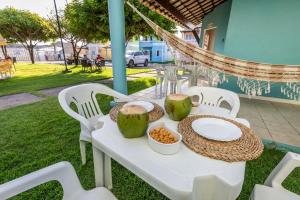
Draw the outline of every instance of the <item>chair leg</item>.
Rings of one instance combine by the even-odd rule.
[[[155,95],[157,99],[158,97],[158,91],[157,93],[158,85],[158,78],[156,78],[155,91]]]
[[[85,165],[86,163],[86,142],[84,141],[80,141],[80,150],[82,162],[82,165]]]
[[[112,178],[111,163],[111,158],[107,155],[105,153],[104,158],[104,183],[105,187],[111,190],[113,187],[112,182]]]
[[[179,82],[181,81],[177,82],[176,87],[177,85],[177,93],[181,93],[182,92],[181,89],[181,82]]]
[[[168,94],[168,83],[169,85],[168,80],[164,80],[164,87],[163,92],[164,92],[163,96],[167,96]]]
[[[163,90],[163,84],[164,78],[160,78],[160,98],[163,98],[163,93],[162,88]]]

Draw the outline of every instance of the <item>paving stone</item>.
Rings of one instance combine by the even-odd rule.
[[[28,104],[43,100],[44,98],[30,94],[31,93],[21,93],[19,94],[3,96],[0,97],[0,110],[1,110],[14,107],[21,105]]]
[[[64,87],[59,87],[55,88],[45,89],[38,92],[40,92],[45,95],[50,96],[58,96],[59,92],[66,88],[71,87],[72,86],[62,86]]]

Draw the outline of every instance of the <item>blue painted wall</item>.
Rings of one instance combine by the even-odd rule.
[[[216,31],[215,52],[228,56],[241,59],[274,64],[300,64],[300,0],[229,0],[219,6],[212,12],[206,16],[203,20],[201,43],[202,44],[204,30],[210,26],[217,27]],[[228,89],[239,93],[243,93],[236,84],[237,77],[230,77],[228,83],[221,84],[217,87]],[[282,98],[288,98],[280,92],[281,84],[271,83],[271,94],[263,94],[263,96]]]
[[[170,51],[168,48],[168,47],[164,41],[155,40],[149,41],[145,41],[141,40],[143,41],[139,41],[139,46],[140,50],[149,51],[151,51],[151,55],[150,60],[152,62],[168,62],[173,60],[173,56],[172,56]],[[157,56],[157,51],[159,51],[159,53]]]
[[[233,57],[261,62],[264,62],[276,64],[300,64],[300,0],[232,0],[230,16],[225,42],[224,54]]]
[[[200,46],[203,47],[203,42],[204,30],[208,28],[215,27],[216,27],[215,45],[214,50],[215,52],[223,54],[224,50],[224,46],[226,37],[228,22],[230,14],[231,0],[229,0],[219,6],[213,11],[204,17],[206,18],[203,19],[201,31],[202,30],[200,41]]]

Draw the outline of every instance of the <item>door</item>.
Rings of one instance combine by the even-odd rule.
[[[214,51],[215,40],[216,28],[210,28],[212,29],[207,29],[205,30],[204,39],[203,48],[206,50],[210,51]]]
[[[136,64],[140,64],[141,62],[141,53],[139,52],[135,52],[134,55],[134,63]]]

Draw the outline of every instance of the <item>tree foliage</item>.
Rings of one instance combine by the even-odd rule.
[[[108,0],[73,0],[73,2],[69,4],[66,10],[66,15],[72,13],[72,20],[71,24],[75,29],[81,27],[80,31],[76,33],[84,37],[89,41],[95,40],[98,41],[102,41],[109,40],[109,25]],[[154,35],[154,31],[148,25],[145,21],[126,4],[125,5],[125,38],[127,42],[131,39],[136,36],[147,36]],[[152,20],[163,28],[170,31],[175,28],[175,24],[166,19],[160,15],[150,10],[144,6],[137,0],[131,0],[130,2],[134,4],[137,8]]]
[[[131,39],[136,36],[148,36],[155,35],[154,31],[138,14],[132,10],[133,9],[126,4],[125,5],[125,37],[127,41]],[[171,32],[175,29],[175,24],[164,17],[160,15],[144,6],[138,1],[140,0],[130,0],[130,4],[131,3],[141,12],[148,17],[155,23],[164,29]]]
[[[87,45],[88,41],[86,37],[83,37],[80,33],[79,35],[81,27],[73,25],[77,25],[72,21],[76,19],[73,15],[73,14],[67,13],[67,16],[66,13],[68,10],[67,8],[66,10],[59,12],[59,17],[61,28],[62,38],[69,43],[70,43],[72,47],[73,55],[72,55],[76,65],[79,63],[79,55],[82,49]],[[57,36],[58,37],[59,37],[59,33],[57,20],[56,15],[53,11],[49,17],[49,20]]]
[[[83,47],[85,47],[89,42],[100,41],[105,41],[109,40],[109,26],[108,7],[107,0],[74,0],[68,4],[63,12],[60,12],[60,16],[62,35],[65,41],[69,42],[72,46],[73,50],[73,56],[76,64],[78,64],[79,55]],[[126,4],[125,9],[125,37],[127,42],[135,36],[146,36],[154,34],[153,30],[146,24],[140,16],[136,13]],[[132,0],[132,3],[153,20],[167,30],[171,30],[175,27],[173,23],[167,20],[163,17],[143,6],[136,0]],[[55,13],[50,16],[51,23],[58,36],[58,28]]]
[[[19,10],[12,8],[7,8],[0,10],[0,34],[10,42],[19,42],[28,50],[32,63],[34,63],[34,55],[33,50],[37,43],[42,41],[46,41],[51,38],[55,37],[53,33],[54,33],[48,21],[36,14],[23,10]]]

